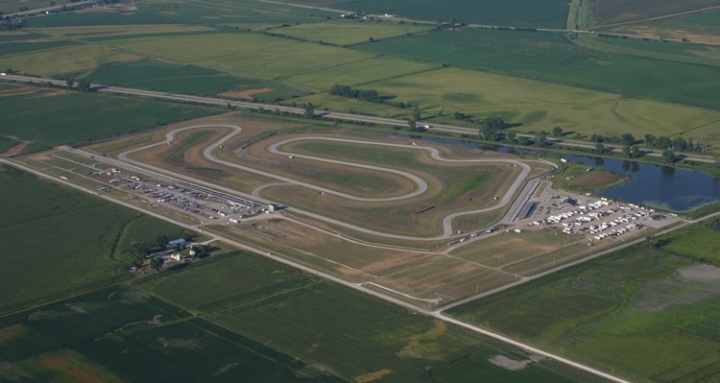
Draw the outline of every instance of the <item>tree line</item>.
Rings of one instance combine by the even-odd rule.
[[[373,90],[364,90],[351,87],[352,86],[334,84],[331,88],[330,94],[354,99],[358,99],[362,101],[374,102],[381,103],[382,99],[377,91]]]

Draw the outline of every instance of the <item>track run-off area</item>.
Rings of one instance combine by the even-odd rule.
[[[207,182],[128,158],[134,153],[169,144],[174,141],[177,134],[190,130],[214,128],[230,129],[229,133],[206,147],[203,151],[203,155],[212,162],[232,168],[274,179],[280,182],[261,186],[257,188],[250,194],[243,193],[215,186],[218,189],[236,194],[245,198],[269,203],[260,196],[260,192],[266,188],[281,185],[302,186],[318,192],[322,192],[350,200],[364,202],[385,202],[405,200],[425,193],[428,187],[426,182],[418,176],[404,171],[383,167],[335,160],[283,151],[281,147],[286,144],[304,140],[317,140],[398,148],[409,150],[420,150],[429,152],[435,161],[461,164],[474,163],[504,163],[517,166],[522,169],[520,174],[496,204],[486,208],[453,213],[444,217],[442,223],[443,233],[435,236],[421,237],[387,233],[355,225],[301,209],[290,207],[288,209],[318,220],[368,234],[388,238],[406,240],[422,240],[431,241],[449,238],[453,236],[452,220],[462,216],[487,212],[505,207],[512,202],[513,198],[526,180],[531,171],[530,166],[523,162],[510,159],[449,159],[442,157],[437,149],[430,147],[336,138],[311,136],[291,138],[270,145],[268,149],[270,153],[324,163],[353,167],[394,174],[408,179],[416,185],[413,191],[404,195],[384,198],[368,198],[343,193],[287,177],[276,175],[264,170],[260,170],[217,158],[214,154],[215,150],[242,132],[242,128],[236,125],[216,124],[205,124],[180,128],[167,132],[165,140],[123,152],[118,157],[122,162],[163,174],[201,184],[207,184]]]

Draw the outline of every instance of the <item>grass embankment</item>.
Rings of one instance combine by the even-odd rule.
[[[609,255],[451,310],[450,314],[552,351],[601,368],[639,382],[695,382],[716,379],[720,342],[715,324],[720,318],[718,288],[720,284],[720,259],[715,250],[720,244],[720,231],[715,229],[720,222],[716,219],[671,234],[652,239],[653,248],[645,242]]]
[[[554,176],[553,183],[555,189],[561,189],[581,193],[599,191],[616,184],[626,181],[630,178],[626,175],[618,174],[607,170],[594,168],[590,166],[580,163],[561,163],[560,168]]]

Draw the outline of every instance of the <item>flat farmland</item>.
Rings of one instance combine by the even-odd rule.
[[[278,97],[285,99],[306,94],[307,92],[289,87],[277,82],[237,76],[193,65],[179,65],[153,60],[145,60],[136,62],[108,64],[100,67],[84,78],[91,82],[103,84],[146,89],[166,92],[203,95],[218,95],[227,96],[249,94],[245,98],[256,98],[264,102],[272,102]]]
[[[698,255],[714,254],[711,250],[720,238],[720,233],[713,228],[719,222],[715,220],[690,227],[654,240],[652,248],[642,243],[606,256],[450,310],[450,314],[505,334],[514,336],[553,352],[561,352],[575,360],[587,362],[606,370],[614,369],[616,375],[640,382],[687,382],[710,381],[717,379],[720,343],[715,324],[719,317],[717,287],[720,274],[716,257],[699,259]]]
[[[71,46],[37,52],[30,52],[4,56],[0,61],[1,65],[5,68],[11,68],[19,73],[41,76],[49,76],[92,69],[104,64],[115,62],[124,62],[141,60],[140,56],[124,52],[120,52],[104,47],[96,45],[71,45]]]
[[[349,20],[347,21],[336,21],[317,23],[311,23],[303,24],[271,30],[270,32],[314,42],[323,42],[335,45],[345,46],[360,43],[368,42],[370,39],[377,40],[409,34],[428,31],[434,27],[429,25],[417,24],[409,24],[367,22],[355,20]]]
[[[496,343],[464,330],[321,280],[295,289],[287,289],[287,282],[313,278],[258,256],[250,263],[245,255],[237,258],[224,257],[212,262],[202,262],[174,273],[141,283],[138,287],[150,291],[159,298],[194,306],[194,302],[216,302],[215,292],[210,286],[216,285],[216,275],[226,275],[226,267],[250,278],[232,278],[236,294],[263,294],[251,302],[245,302],[241,297],[234,306],[231,301],[214,309],[198,313],[200,318],[298,359],[305,365],[323,371],[330,371],[345,381],[414,382],[475,382],[479,379],[502,379],[509,382],[533,381],[546,382],[596,381],[589,377],[541,359],[515,371],[493,364],[488,360],[500,355],[516,361],[529,360],[530,356],[519,350]],[[201,331],[198,335],[201,346],[205,344]],[[220,297],[228,296],[224,288],[220,290]],[[173,285],[187,293],[177,293]],[[230,377],[239,368],[228,371]],[[162,326],[153,331],[161,331],[167,326]],[[429,365],[432,371],[431,377],[427,371]],[[218,333],[225,338],[225,331]]]
[[[687,0],[680,2],[669,0],[637,0],[633,1],[615,0],[591,0],[592,13],[592,17],[595,22],[600,25],[644,19],[684,12],[715,6],[717,6],[717,2],[712,0]]]
[[[345,3],[336,7],[353,11],[360,9],[370,13],[379,14],[389,13],[401,18],[405,18],[435,22],[438,18],[446,23],[452,20],[466,23],[492,25],[543,28],[565,28],[569,8],[567,1],[551,0],[514,0],[499,2],[488,0],[475,1],[465,0],[452,0],[448,1],[434,0],[425,0],[421,1],[403,0],[390,3],[379,0],[362,0]]]
[[[92,40],[98,38],[120,38],[127,36],[148,35],[153,34],[158,36],[162,36],[168,34],[202,32],[215,31],[211,28],[202,26],[182,25],[144,25],[136,26],[132,25],[116,26],[101,25],[99,26],[67,27],[45,28],[39,28],[33,29],[34,33],[50,36],[60,36],[77,40]]]
[[[561,34],[464,28],[456,31],[435,31],[422,35],[405,36],[372,43],[357,45],[356,48],[377,53],[405,57],[475,69],[487,70],[540,80],[634,96],[716,109],[720,109],[720,104],[710,100],[720,99],[719,89],[705,80],[714,76],[716,68],[698,65],[599,52],[577,46]],[[648,66],[655,69],[651,72],[647,71]]]
[[[0,190],[5,205],[0,222],[0,239],[5,243],[15,245],[15,250],[6,254],[0,263],[0,285],[2,293],[0,312],[5,312],[58,298],[74,293],[126,280],[133,276],[124,269],[134,262],[129,250],[131,239],[141,243],[154,240],[154,236],[160,233],[170,236],[181,234],[182,230],[164,222],[80,193],[66,189],[9,167],[0,167],[0,177],[3,186]]]
[[[116,40],[104,42],[112,47],[125,49],[149,56],[177,62],[189,63],[234,74],[247,75],[268,79],[287,77],[307,71],[327,68],[375,56],[373,54],[308,43],[251,33],[213,34],[213,44],[209,44],[206,36],[185,36],[177,38],[154,39],[143,38],[127,40]],[[293,60],[286,60],[291,56]]]
[[[300,86],[325,92],[330,90],[332,86],[336,84],[353,86],[366,84],[416,73],[429,71],[439,68],[440,64],[432,64],[384,56],[359,60],[329,68],[324,68],[289,77],[285,81],[292,84],[296,84]]]
[[[280,25],[286,23],[290,24],[310,22],[321,20],[321,14],[314,10],[288,6],[276,3],[266,3],[249,0],[225,1],[214,1],[190,0],[181,4],[172,2],[157,2],[131,5],[125,4],[87,9],[45,17],[29,18],[23,21],[27,27],[45,27],[129,25],[186,24],[193,25],[206,24],[247,23],[262,23]]]
[[[136,99],[56,89],[36,89],[34,93],[3,96],[0,105],[0,112],[4,117],[4,122],[0,128],[0,134],[18,137],[19,140],[33,141],[32,149],[47,148],[63,144],[73,144],[103,137],[108,137],[155,127],[159,125],[215,114],[220,110],[207,107],[168,103],[152,100]]]
[[[27,313],[1,318],[0,327],[4,336],[0,348],[5,367],[0,372],[0,379],[12,381],[20,380],[35,381],[51,378],[60,382],[110,382],[133,381],[179,382],[223,382],[247,379],[265,382],[299,382],[304,381],[341,382],[327,371],[319,371],[287,355],[211,324],[171,305],[150,297],[141,291],[119,287],[114,287],[65,301]],[[178,360],[191,360],[193,363],[177,363]]]
[[[0,43],[0,56],[34,51],[49,50],[76,44],[75,42],[66,40],[56,40],[54,41],[45,41],[29,42],[25,41],[21,42],[8,42]]]
[[[566,131],[572,131],[588,136],[594,133],[619,136],[629,132],[638,138],[647,133],[670,136],[716,121],[720,118],[720,112],[712,110],[645,99],[627,97],[615,94],[482,72],[452,68],[447,68],[364,85],[359,88],[376,90],[382,95],[393,95],[398,102],[404,100],[420,106],[421,116],[433,117],[430,121],[458,124],[452,116],[455,111],[481,119],[489,116],[502,116],[508,122],[522,124],[512,130],[523,131],[549,131],[554,126],[560,126]],[[299,102],[311,102],[317,107],[325,107],[339,111],[355,110],[385,117],[385,115],[410,117],[412,110],[387,105],[364,102],[326,94],[319,94],[299,99]],[[445,117],[437,117],[437,109],[442,107]],[[710,139],[709,134],[692,136]]]

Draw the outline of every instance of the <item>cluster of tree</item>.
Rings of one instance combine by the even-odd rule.
[[[362,101],[377,102],[382,102],[382,99],[377,91],[373,90],[363,90],[344,85],[335,84],[331,87],[330,94],[354,99],[358,99]]]
[[[481,137],[485,140],[494,141],[499,141],[504,135],[500,132],[507,127],[507,125],[502,117],[487,117],[483,122],[480,132]]]
[[[624,155],[628,158],[636,158],[640,157],[642,153],[641,152],[638,146],[625,146],[624,145],[623,150]]]
[[[672,138],[665,136],[655,136],[651,134],[645,134],[644,139],[645,145],[650,148],[669,149],[680,152],[696,152],[703,153],[707,151],[707,146],[704,144],[696,140],[687,140],[680,136]]]

